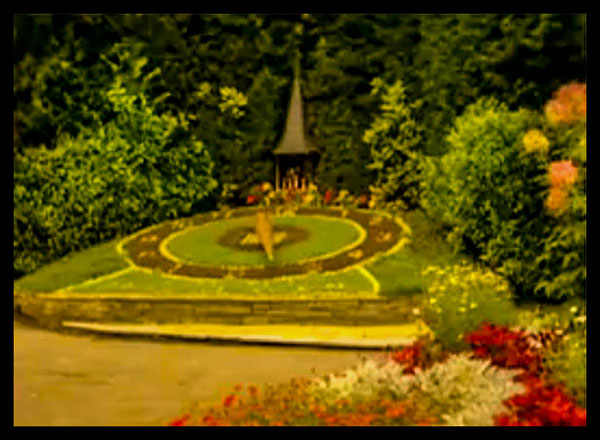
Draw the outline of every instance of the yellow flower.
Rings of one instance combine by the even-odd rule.
[[[268,182],[263,182],[261,190],[264,192],[271,191],[272,189],[272,185]]]
[[[308,204],[314,200],[316,195],[308,193],[303,199],[303,202],[307,204]]]
[[[348,197],[349,191],[342,189],[339,193],[338,198],[337,196],[337,201],[341,201],[344,200],[344,199],[347,195]]]
[[[529,153],[539,152],[542,153],[547,153],[550,145],[548,140],[540,130],[529,130],[526,134],[523,139],[523,144],[526,152]]]

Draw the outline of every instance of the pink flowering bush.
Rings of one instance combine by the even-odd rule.
[[[585,84],[570,84],[557,91],[542,112],[511,111],[504,105],[492,99],[482,99],[470,106],[456,119],[454,128],[446,140],[450,150],[440,158],[428,158],[425,167],[422,205],[430,217],[438,219],[449,231],[448,238],[461,250],[481,260],[507,278],[518,297],[557,300],[583,295],[586,276],[585,268],[586,206],[585,184],[586,180],[586,101]]]

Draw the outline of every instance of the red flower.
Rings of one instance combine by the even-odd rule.
[[[229,407],[235,402],[236,396],[237,395],[232,394],[227,396],[226,396],[223,401],[223,406],[228,407]]]
[[[391,359],[397,362],[403,364],[404,368],[404,373],[409,374],[413,374],[416,367],[420,366],[422,362],[421,357],[421,352],[422,344],[420,341],[416,341],[416,342],[398,352],[392,353]]]
[[[465,337],[465,341],[471,345],[473,349],[473,353],[476,357],[485,358],[489,357],[494,365],[507,368],[522,368],[531,373],[539,371],[542,364],[542,357],[538,349],[534,348],[530,341],[530,334],[524,331],[518,331],[510,330],[505,327],[495,326],[485,322],[479,330],[468,333]]]
[[[169,426],[185,426],[186,422],[190,419],[191,416],[188,414],[184,414],[183,416],[175,419],[171,421],[168,425]]]
[[[204,425],[211,426],[222,426],[223,424],[221,420],[217,418],[210,415],[206,415],[208,416],[203,417],[202,422]]]
[[[364,195],[360,195],[358,199],[358,206],[361,207],[367,207],[368,205],[368,196]]]
[[[334,191],[330,190],[328,190],[325,192],[324,199],[325,204],[329,204],[332,202],[334,195]]]
[[[516,395],[504,402],[507,407],[511,410],[512,414],[502,414],[496,417],[495,424],[503,426],[586,426],[586,410],[578,407],[572,399],[564,393],[560,387],[549,385],[541,386],[534,381],[535,386],[529,389],[523,394]]]
[[[258,198],[258,197],[253,195],[249,195],[247,198],[247,204],[250,205],[251,205],[257,202]]]

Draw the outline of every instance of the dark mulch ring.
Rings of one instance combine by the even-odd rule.
[[[365,241],[337,255],[319,260],[295,263],[277,266],[253,267],[221,266],[205,266],[173,261],[160,253],[160,245],[169,235],[186,227],[202,225],[209,222],[255,215],[257,208],[240,208],[236,210],[197,215],[187,219],[170,221],[136,236],[125,243],[123,248],[136,266],[149,268],[171,274],[189,277],[204,278],[220,278],[228,276],[240,278],[262,279],[303,274],[309,272],[323,272],[336,271],[370,258],[378,253],[388,251],[396,245],[403,233],[402,229],[392,218],[370,213],[351,210],[308,208],[297,209],[296,215],[318,215],[349,219],[359,224],[367,233]],[[239,238],[237,234],[234,238]]]

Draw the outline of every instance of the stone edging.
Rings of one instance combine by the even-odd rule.
[[[49,327],[60,327],[62,321],[112,322],[131,323],[215,323],[238,325],[281,324],[347,325],[351,326],[397,324],[414,321],[413,309],[421,307],[420,300],[409,296],[396,299],[282,300],[260,300],[188,299],[183,300],[163,299],[100,299],[37,297],[31,294],[14,294],[14,311],[33,319],[41,325]]]

